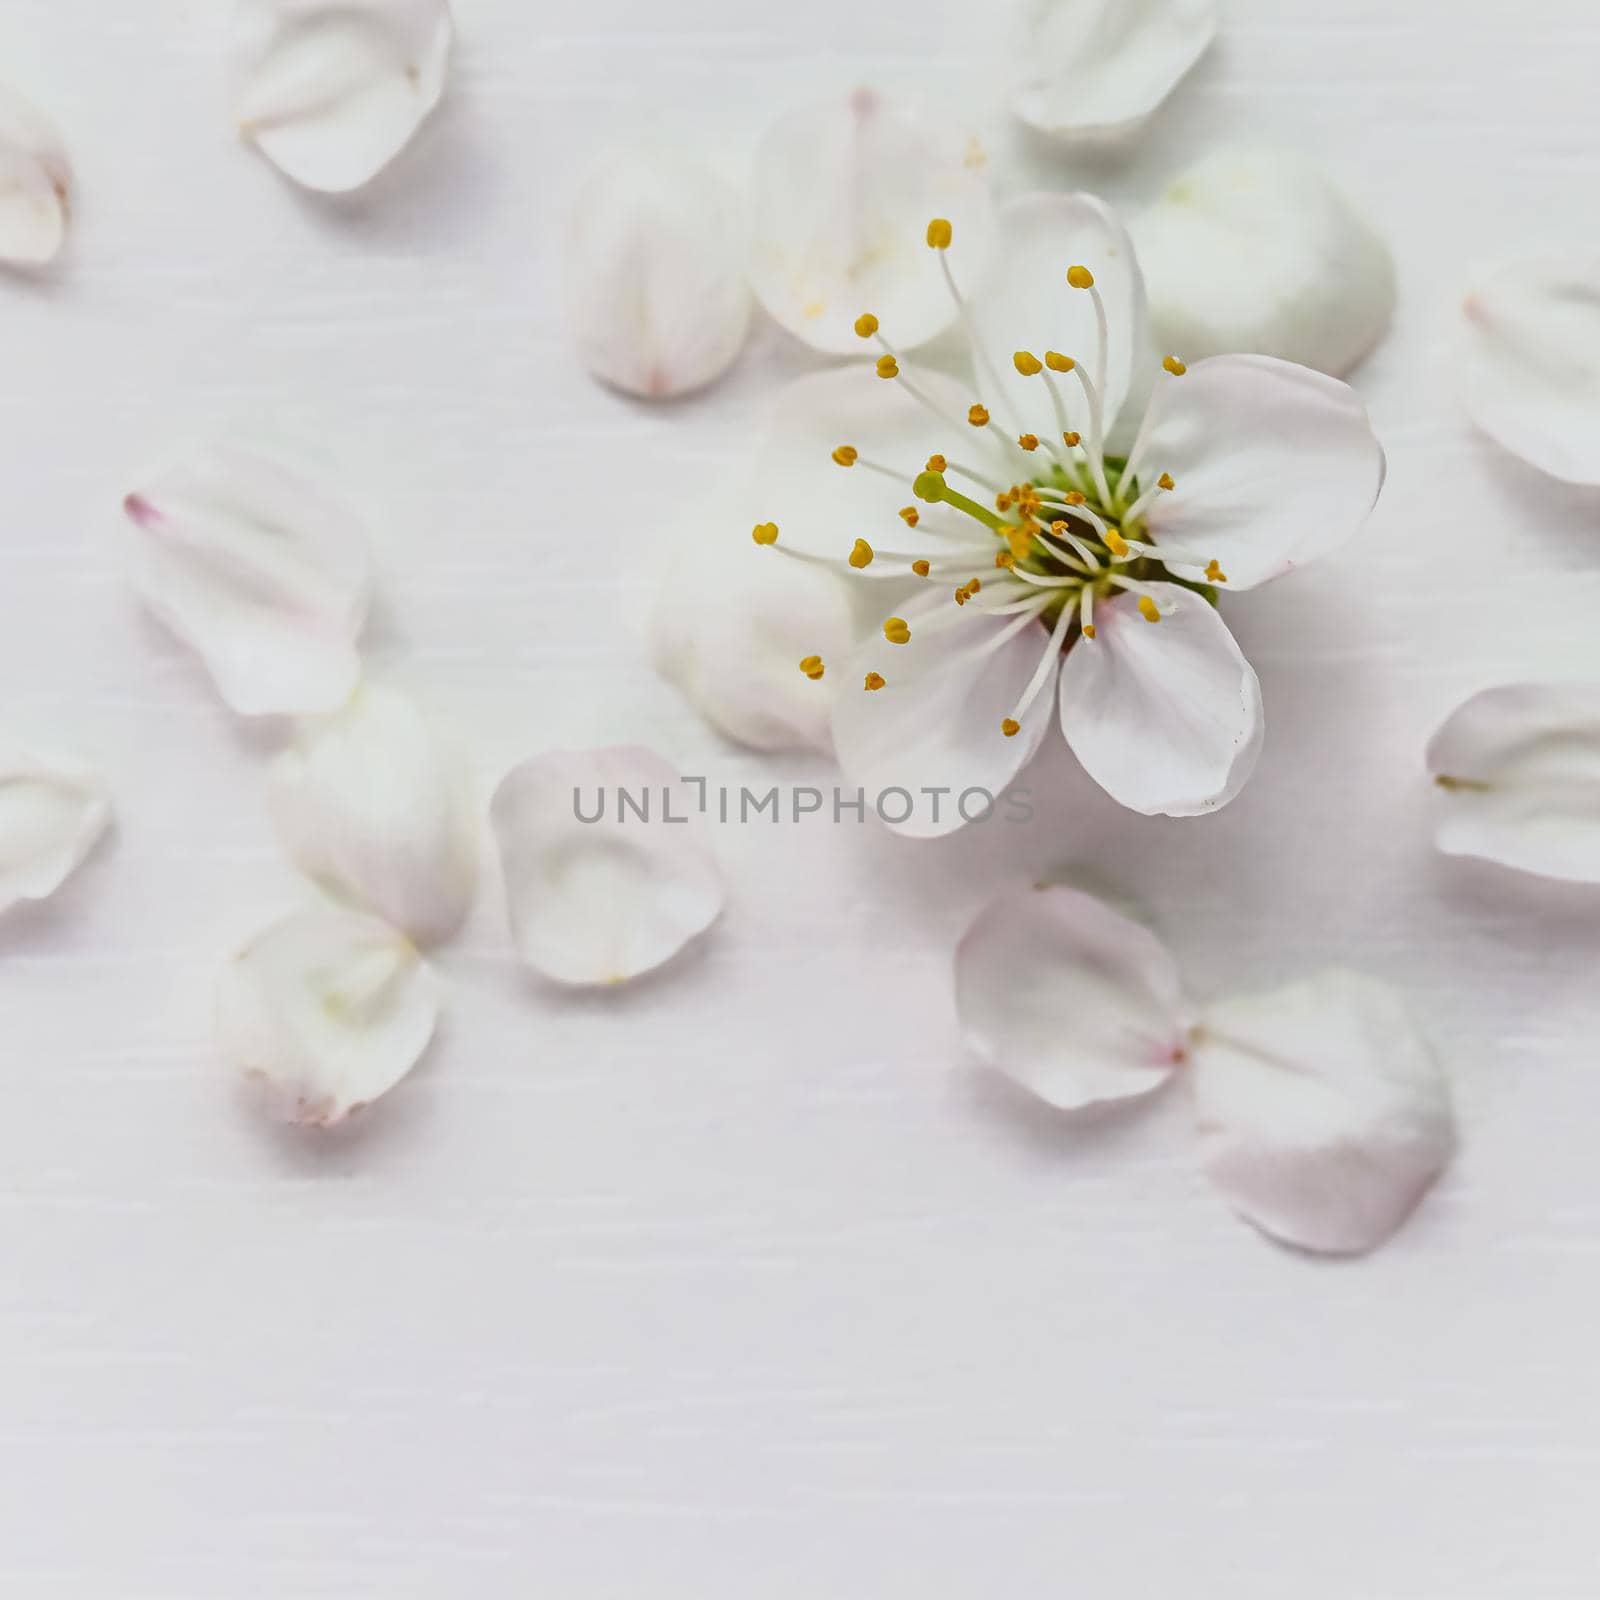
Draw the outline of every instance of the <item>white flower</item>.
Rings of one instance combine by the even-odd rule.
[[[0,86],[0,262],[23,266],[44,265],[56,257],[63,245],[70,216],[72,173],[70,161],[60,136],[45,115],[16,93]]]
[[[409,1073],[428,1046],[438,1021],[438,993],[433,973],[407,939],[376,918],[332,907],[290,915],[261,934],[231,961],[221,976],[216,999],[216,1041],[222,1059],[267,1090],[272,1111],[287,1120],[310,1126],[329,1127],[382,1096]]]
[[[680,395],[711,383],[732,364],[746,341],[752,301],[745,275],[745,221],[739,195],[705,166],[670,150],[640,149],[615,153],[588,176],[567,238],[566,297],[568,320],[584,364],[596,376],[633,395],[653,399]]]
[[[437,943],[456,933],[470,909],[478,875],[479,823],[471,787],[457,752],[407,696],[382,685],[364,684],[340,712],[302,724],[292,745],[273,761],[268,780],[269,807],[284,847],[300,868],[338,896],[377,913],[418,943]]]
[[[447,0],[238,0],[234,52],[234,115],[239,128],[287,176],[308,189],[332,193],[351,191],[369,182],[406,146],[443,95],[453,38],[453,22]]]
[[[555,981],[576,985],[618,985],[661,966],[707,929],[719,916],[724,900],[723,878],[706,839],[695,795],[661,756],[640,747],[619,747],[601,750],[547,753],[523,763],[504,778],[491,803],[491,821],[499,846],[511,924],[519,953],[528,965]]]
[[[1397,300],[1394,262],[1383,239],[1320,166],[1304,156],[1284,149],[1220,150],[1181,174],[1130,229],[1146,276],[1153,327],[1159,340],[1193,358],[1232,352],[1264,353],[1342,376],[1370,352],[1389,324]]]
[[[1451,714],[1427,746],[1427,766],[1441,797],[1436,844],[1445,855],[1478,857],[1542,877],[1600,884],[1600,682],[1564,684],[1520,684],[1495,687],[1473,696]]]
[[[109,824],[112,809],[100,775],[73,758],[38,754],[0,738],[0,916],[22,901],[41,901],[52,896],[81,865]]]
[[[1461,349],[1466,405],[1476,424],[1504,447],[1545,473],[1571,483],[1600,486],[1600,258],[1568,259],[1545,257],[1505,263],[1481,273],[1464,300]]]
[[[847,368],[801,380],[785,397],[756,473],[768,507],[748,543],[727,561],[792,558],[844,574],[923,581],[927,592],[896,610],[846,661],[831,661],[814,645],[797,663],[806,678],[844,677],[831,714],[835,745],[847,779],[869,789],[1003,790],[1037,749],[1057,703],[1063,735],[1086,769],[1116,800],[1140,812],[1190,816],[1225,805],[1248,779],[1261,745],[1262,707],[1258,681],[1211,600],[1214,590],[1253,588],[1343,544],[1367,517],[1383,483],[1384,457],[1359,399],[1348,386],[1312,370],[1261,356],[1220,356],[1189,368],[1169,355],[1127,456],[1107,450],[1111,426],[1140,373],[1157,365],[1145,346],[1143,282],[1125,231],[1099,200],[1080,195],[1030,197],[1004,211],[996,271],[969,305],[947,273],[947,287],[973,338],[974,386],[905,368],[875,314],[862,314],[857,331],[882,347],[876,371]],[[961,826],[962,807],[915,807],[906,830],[933,834]],[[940,220],[926,230],[940,267],[953,230]]]
[[[784,328],[814,348],[838,354],[854,348],[853,324],[862,304],[871,303],[891,322],[904,348],[927,342],[950,326],[955,316],[938,269],[919,246],[920,225],[933,213],[947,217],[963,230],[965,269],[977,276],[985,265],[995,225],[981,146],[952,137],[943,126],[866,88],[850,94],[786,115],[771,128],[758,147],[752,175],[750,281],[758,300]]]
[[[956,954],[956,998],[964,1038],[975,1054],[1053,1106],[1069,1112],[1148,1094],[1179,1075],[1190,1083],[1205,1170],[1237,1212],[1272,1237],[1310,1251],[1348,1253],[1371,1250],[1397,1229],[1449,1160],[1456,1145],[1449,1084],[1396,992],[1376,980],[1337,969],[1260,997],[1225,1000],[1190,1014],[1172,957],[1150,931],[1078,890],[1050,886],[1001,895],[973,924]]]
[[[124,506],[134,530],[133,580],[143,600],[176,636],[199,654],[228,706],[246,715],[319,713],[337,710],[352,694],[361,673],[356,643],[364,623],[372,585],[370,553],[364,529],[354,512],[315,483],[271,460],[227,447],[195,451],[125,498]]]
[[[1022,12],[1022,39],[1014,55],[1022,73],[1008,100],[1019,117],[1036,129],[1063,140],[1102,143],[1117,141],[1142,127],[1209,47],[1219,27],[1216,0],[1029,0]]]

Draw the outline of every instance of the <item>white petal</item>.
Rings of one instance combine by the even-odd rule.
[[[1052,349],[1081,363],[1092,384],[1097,382],[1098,331],[1093,295],[1069,286],[1065,275],[1073,264],[1088,267],[1106,312],[1108,331],[1102,401],[1107,426],[1114,421],[1128,396],[1135,363],[1153,362],[1147,339],[1144,282],[1130,237],[1112,209],[1092,194],[1029,194],[1002,207],[995,263],[974,298],[973,317],[979,343],[996,372],[979,376],[982,382],[1003,384],[1003,406],[990,408],[1018,429],[1049,438],[1059,434],[1045,376],[1023,378],[1013,367],[1013,353],[1026,350],[1041,358]],[[1086,393],[1076,375],[1049,375],[1065,403],[1069,428],[1089,434]]]
[[[1600,683],[1506,685],[1478,693],[1453,712],[1428,744],[1427,767],[1443,795],[1435,843],[1447,855],[1480,857],[1525,872],[1567,881],[1600,882]]]
[[[1218,32],[1217,0],[1032,0],[1023,15],[1024,32],[1017,59],[1025,71],[1010,101],[1017,114],[1034,128],[1063,140],[1102,142],[1120,139],[1143,125],[1202,56]]]
[[[373,179],[406,146],[443,95],[453,39],[453,22],[447,0],[239,0],[234,55],[234,115],[241,132],[290,178],[308,189],[333,193],[352,191]]]
[[[962,285],[978,280],[992,248],[994,219],[988,186],[972,147],[907,107],[864,89],[787,115],[770,129],[758,147],[752,178],[751,282],[757,296],[778,323],[815,348],[835,353],[857,352],[862,346],[852,327],[862,312],[879,316],[885,337],[901,350],[926,342],[952,324],[956,314],[935,252],[926,245],[927,224],[936,217],[951,221],[955,236],[948,263]]]
[[[302,725],[294,744],[275,759],[269,774],[268,801],[281,841],[298,866],[336,895],[380,915],[420,944],[439,942],[457,931],[469,910],[476,885],[479,829],[470,783],[458,754],[408,697],[388,687],[364,685],[337,714]]]
[[[743,347],[750,319],[750,296],[745,275],[745,225],[739,195],[699,162],[671,152],[643,149],[613,156],[589,177],[567,239],[566,288],[568,319],[584,365],[596,376],[629,393],[653,399],[679,395],[711,383],[730,366]]]
[[[1199,595],[1171,584],[1150,584],[1162,620],[1148,623],[1130,594],[1095,606],[1096,639],[1077,641],[1063,662],[1059,710],[1066,740],[1090,776],[1119,803],[1141,813],[1191,816],[1218,809],[1235,797],[1254,770],[1264,731],[1259,681],[1214,607]]]
[[[548,978],[575,985],[619,984],[663,965],[716,920],[724,901],[723,878],[706,840],[696,793],[661,756],[637,746],[588,751],[547,753],[523,763],[505,778],[492,800],[491,817],[499,847],[513,933],[522,959]]]
[[[134,581],[143,600],[175,634],[201,656],[225,702],[244,715],[328,712],[345,703],[360,677],[356,642],[364,622],[371,588],[370,553],[356,515],[316,485],[272,461],[231,449],[216,448],[193,453],[126,498],[125,507],[134,528]]]
[[[1541,258],[1507,263],[1481,274],[1465,300],[1461,360],[1468,408],[1476,424],[1504,447],[1549,475],[1575,484],[1600,485],[1600,259]]]
[[[976,654],[1017,620],[982,616],[975,604],[958,611],[948,589],[901,610],[912,636],[906,645],[893,645],[877,630],[846,664],[834,702],[833,737],[845,784],[864,791],[868,808],[897,831],[913,837],[937,837],[981,819],[1036,752],[1051,720],[1052,689],[1048,680],[1020,719],[1020,732],[1008,738],[1002,730],[1043,658],[1049,634],[1040,624],[1029,624],[1002,646],[976,660]],[[868,692],[863,684],[869,671],[884,677],[885,687]]]
[[[1053,1106],[1070,1111],[1145,1094],[1165,1083],[1185,1054],[1180,987],[1174,959],[1153,933],[1087,894],[1065,886],[1014,889],[994,901],[968,930],[956,954],[956,1001],[964,1041],[978,1056]]]
[[[26,266],[44,265],[56,257],[63,245],[69,220],[72,183],[72,168],[61,137],[43,114],[20,96],[0,86],[0,262]]]
[[[1363,525],[1385,481],[1386,460],[1359,396],[1348,385],[1308,368],[1257,355],[1218,356],[1195,364],[1185,376],[1160,380],[1134,464],[1142,485],[1169,473],[1176,487],[1151,501],[1145,516],[1153,538],[1220,561],[1230,589],[1249,589],[1340,547]],[[1199,579],[1203,570],[1172,564],[1182,576]]]
[[[54,894],[84,861],[110,821],[111,806],[101,778],[94,771],[69,758],[39,755],[0,739],[0,915],[22,901],[40,901]]]
[[[331,908],[295,914],[267,929],[234,958],[220,978],[216,1009],[218,1049],[223,1061],[265,1086],[276,1113],[299,1124],[329,1127],[383,1095],[411,1071],[431,1041],[438,1018],[437,986],[432,971],[404,937],[374,917]]]
[[[1219,353],[1254,352],[1304,364],[1337,375],[1349,371],[1373,348],[1390,323],[1397,299],[1394,259],[1380,234],[1319,165],[1294,151],[1262,149],[1211,154],[1181,175],[1131,229],[1149,287],[1152,324],[1163,347],[1191,362]]]
[[[1373,1249],[1395,1231],[1449,1160],[1456,1144],[1449,1084],[1400,996],[1387,985],[1359,974],[1336,970],[1263,996],[1227,1001],[1209,1008],[1195,1034],[1192,1077],[1205,1169],[1236,1210],[1259,1229],[1287,1243],[1318,1252],[1354,1253]]]

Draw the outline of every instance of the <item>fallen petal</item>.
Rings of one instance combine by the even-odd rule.
[[[234,53],[234,114],[239,129],[286,175],[307,189],[338,194],[368,183],[402,151],[443,96],[453,39],[453,21],[447,0],[239,0]]]
[[[217,1043],[222,1060],[266,1088],[273,1111],[286,1120],[309,1126],[329,1127],[382,1096],[409,1073],[427,1048],[437,1024],[439,1005],[435,976],[407,939],[375,917],[328,907],[294,914],[263,932],[232,960],[220,978],[216,1011]]]
[[[642,149],[613,156],[591,175],[571,223],[567,244],[566,298],[569,323],[584,365],[597,377],[633,395],[654,400],[680,395],[707,385],[725,372],[741,351],[748,331],[751,305],[745,270],[745,224],[739,195],[701,163],[671,152]]]
[[[957,1008],[964,1041],[977,1056],[1053,1106],[1069,1111],[1147,1094],[1166,1082],[1186,1055],[1179,978],[1172,956],[1152,932],[1084,892],[1063,886],[1012,889],[993,902],[971,926],[957,950],[955,966]]]
[[[1192,1080],[1205,1170],[1238,1213],[1270,1236],[1309,1251],[1358,1254],[1382,1244],[1404,1220],[1453,1155],[1456,1130],[1448,1081],[1398,993],[1386,984],[1352,972],[1334,970],[1263,996],[1227,1001],[1209,1008],[1195,1032]]]
[[[14,92],[0,86],[0,262],[23,266],[42,266],[55,258],[63,245],[69,221],[73,178],[70,161],[60,136],[42,112]]]
[[[1427,746],[1427,768],[1441,795],[1436,845],[1446,855],[1479,857],[1524,872],[1566,881],[1600,883],[1600,684],[1522,684],[1493,687],[1470,698],[1447,719]]]
[[[1461,357],[1467,407],[1476,424],[1502,446],[1549,475],[1576,484],[1600,485],[1600,260],[1546,258],[1510,262],[1481,274],[1464,301]]]
[[[547,753],[523,763],[507,776],[492,799],[491,818],[499,847],[513,935],[524,962],[551,979],[574,985],[617,984],[662,966],[717,919],[724,901],[723,877],[703,833],[696,795],[661,756],[637,746],[592,751]]]
[[[1152,325],[1162,345],[1190,362],[1225,353],[1260,353],[1342,376],[1371,351],[1390,324],[1397,298],[1395,266],[1386,241],[1319,164],[1290,150],[1228,150],[1208,156],[1179,176],[1131,228],[1147,282]]]
[[[133,579],[141,598],[175,635],[200,655],[225,702],[243,715],[332,712],[352,694],[361,672],[356,643],[365,619],[371,588],[370,554],[364,532],[355,514],[315,484],[269,460],[225,447],[196,452],[125,498],[125,509],[135,530]]]
[[[56,892],[85,859],[110,822],[112,808],[99,774],[69,758],[39,755],[0,740],[0,916],[20,902],[45,900]]]
[[[283,845],[299,867],[339,897],[378,914],[421,945],[439,942],[456,933],[471,907],[477,879],[479,826],[470,781],[458,754],[409,698],[392,688],[364,684],[341,711],[302,726],[293,745],[276,758],[269,773],[268,802]]]

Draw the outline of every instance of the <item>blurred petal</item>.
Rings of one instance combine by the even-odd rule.
[[[849,354],[863,349],[852,325],[866,311],[880,317],[885,337],[901,350],[926,342],[954,323],[956,314],[935,252],[925,242],[930,219],[948,219],[955,229],[949,264],[962,284],[979,279],[993,244],[993,212],[980,152],[908,108],[863,88],[785,116],[770,129],[757,150],[752,181],[753,213],[750,277],[756,295],[779,324],[816,349]]]
[[[679,395],[711,383],[731,365],[742,348],[749,325],[750,296],[745,275],[745,227],[740,196],[700,163],[682,155],[643,148],[611,157],[591,175],[572,220],[567,242],[566,289],[568,319],[584,365],[597,377],[633,395],[654,399]]]
[[[565,984],[590,985],[623,983],[663,965],[716,920],[724,901],[723,878],[706,840],[696,794],[661,756],[637,746],[547,754],[522,763],[505,778],[492,800],[491,817],[499,847],[513,934],[522,960],[542,974]]]
[[[1134,464],[1142,485],[1166,472],[1177,487],[1154,498],[1145,515],[1152,538],[1220,561],[1230,589],[1249,589],[1341,547],[1362,526],[1375,504],[1386,476],[1385,457],[1360,398],[1348,385],[1308,368],[1257,355],[1213,357],[1192,367],[1185,376],[1160,381]],[[1182,576],[1202,580],[1204,570],[1171,563]]]
[[[143,600],[180,639],[200,655],[225,702],[243,714],[293,714],[332,711],[347,701],[360,675],[356,642],[365,619],[371,585],[370,554],[357,517],[316,485],[268,459],[220,448],[195,452],[127,497],[124,506],[134,527],[134,582]]]
[[[281,841],[298,866],[337,896],[376,913],[420,944],[435,943],[455,933],[469,912],[476,885],[479,835],[477,811],[466,771],[458,755],[407,696],[387,687],[364,685],[339,713],[301,726],[295,744],[274,760],[269,777],[268,800]]]
[[[0,86],[0,262],[28,267],[51,262],[61,249],[69,222],[72,181],[71,164],[60,136],[44,115],[19,95]]]
[[[1541,258],[1508,263],[1482,273],[1463,303],[1462,365],[1467,406],[1476,424],[1503,446],[1545,473],[1567,482],[1600,486],[1600,260]]]
[[[403,150],[443,95],[453,39],[453,22],[447,0],[240,0],[236,14],[234,114],[240,130],[287,176],[308,189],[333,193],[351,191],[369,182]]]
[[[221,976],[217,1000],[217,1042],[222,1060],[264,1086],[276,1114],[303,1125],[331,1126],[380,1097],[409,1073],[430,1043],[438,1018],[438,994],[432,971],[404,937],[374,917],[331,908],[295,914],[267,929],[234,958]]]
[[[1010,101],[1018,116],[1039,131],[1065,140],[1112,141],[1137,130],[1164,101],[1210,46],[1218,27],[1216,0],[1031,0],[1024,13],[1024,36],[1018,55],[1024,74]]]
[[[1259,681],[1214,607],[1198,594],[1171,584],[1146,585],[1161,614],[1160,622],[1147,622],[1130,594],[1095,606],[1096,639],[1078,641],[1064,659],[1060,687],[1060,716],[1066,740],[1090,776],[1121,804],[1141,813],[1191,816],[1218,809],[1235,797],[1254,770],[1264,730]]]
[[[1018,619],[984,617],[973,604],[958,612],[947,589],[902,611],[912,633],[908,644],[893,645],[877,630],[845,665],[833,709],[833,738],[846,786],[863,790],[870,809],[891,789],[908,795],[885,798],[878,814],[899,833],[924,838],[944,835],[981,818],[1034,755],[1051,721],[1052,697],[1048,681],[1020,719],[1020,731],[1009,738],[1001,730],[1039,666],[1049,638],[1046,628],[1032,622],[992,652],[982,650]],[[869,692],[863,687],[868,671],[882,675],[885,686]]]
[[[1069,1111],[1146,1094],[1164,1084],[1185,1056],[1180,984],[1173,957],[1152,933],[1088,894],[1064,886],[1014,889],[996,899],[968,930],[956,953],[956,1001],[964,1041],[975,1054],[1053,1106]]]
[[[1131,228],[1149,288],[1152,324],[1163,347],[1189,361],[1223,353],[1255,352],[1338,374],[1348,372],[1375,346],[1390,322],[1396,304],[1396,272],[1390,250],[1373,226],[1318,164],[1290,150],[1229,150],[1208,156],[1182,174]]]
[[[1156,363],[1147,341],[1144,281],[1128,234],[1112,209],[1092,194],[1040,194],[1019,197],[1002,207],[995,263],[974,297],[972,313],[979,343],[995,366],[1006,400],[1005,414],[1016,428],[1052,437],[1059,433],[1045,376],[1022,377],[1011,364],[1014,351],[1029,351],[1041,358],[1050,349],[1078,361],[1094,383],[1099,342],[1093,296],[1066,284],[1068,267],[1087,266],[1106,312],[1108,329],[1103,410],[1109,427],[1127,400],[1135,366]],[[1051,375],[1066,408],[1069,427],[1087,435],[1089,429],[1086,395],[1076,375]],[[992,385],[995,376],[980,373],[980,379]]]
[[[0,739],[0,915],[22,901],[37,901],[51,897],[83,862],[111,820],[111,805],[102,781],[96,773],[71,758],[39,755]]]
[[[1225,1002],[1209,1008],[1195,1033],[1192,1078],[1205,1169],[1240,1215],[1277,1240],[1318,1252],[1355,1253],[1373,1249],[1395,1231],[1450,1159],[1456,1143],[1449,1083],[1396,991],[1372,978],[1336,969],[1267,995]]]
[[[1436,839],[1438,849],[1447,855],[1479,857],[1543,877],[1580,882],[1600,883],[1600,683],[1507,685],[1478,693],[1453,712],[1429,743],[1426,767],[1443,795]]]

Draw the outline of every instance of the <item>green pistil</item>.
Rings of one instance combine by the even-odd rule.
[[[995,513],[969,497],[950,487],[942,474],[929,471],[918,475],[913,487],[917,497],[930,504],[945,503],[973,517],[992,532],[1001,533],[1010,525]]]

